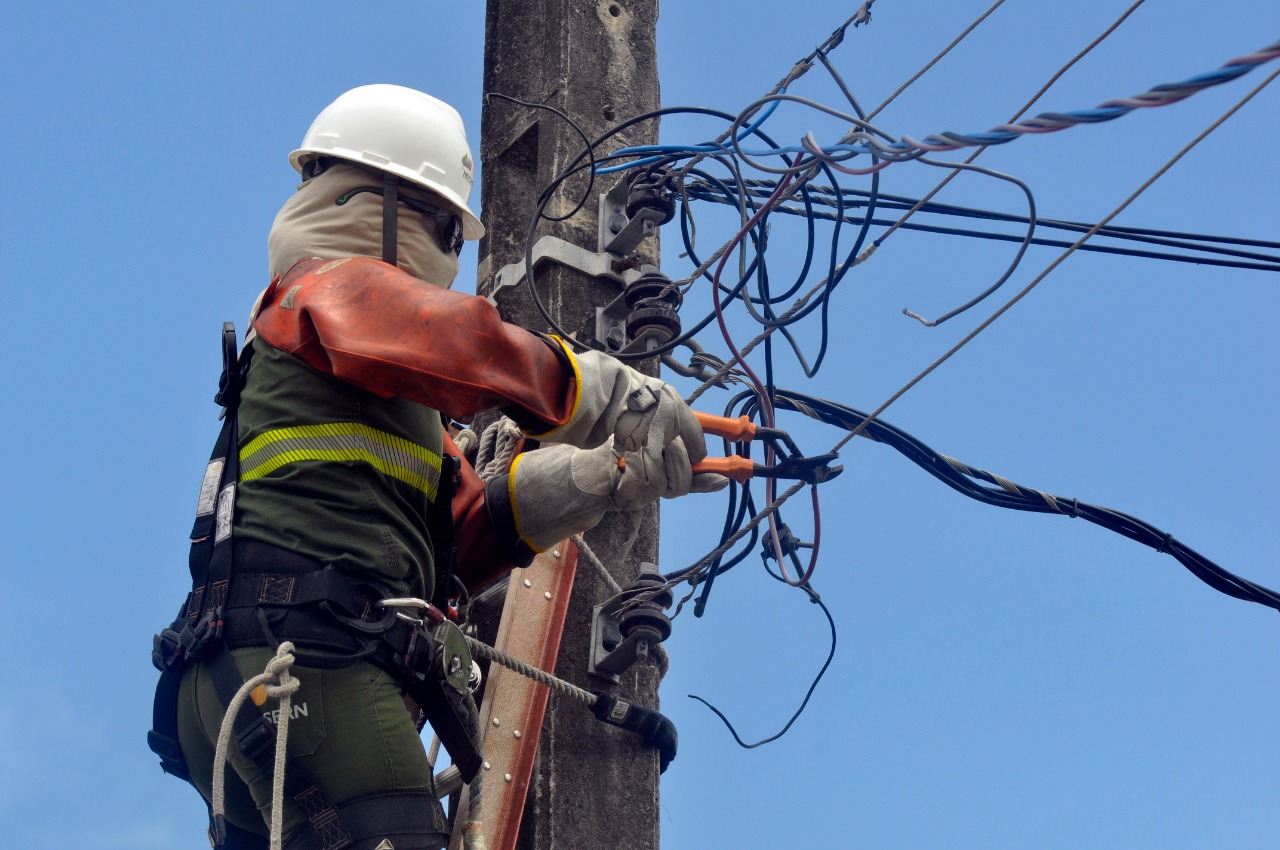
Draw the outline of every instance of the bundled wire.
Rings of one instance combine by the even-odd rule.
[[[1182,253],[1138,249],[1091,242],[1082,245],[1079,250],[1139,258],[1263,271],[1280,271],[1280,242],[1245,238],[1113,225],[1101,228],[1094,238],[1166,247]],[[845,208],[844,221],[851,225],[891,226],[894,220],[874,217],[863,211],[870,204],[859,199],[872,193],[854,188],[811,185],[807,187],[807,206],[778,205],[775,212],[823,221],[835,220],[837,213],[814,209],[818,207]],[[918,208],[918,213],[972,220],[1028,225],[1029,217],[1016,214],[936,202],[921,202],[914,198],[880,192],[875,195],[877,208],[885,210],[912,210]],[[736,203],[725,195],[740,189],[755,198],[768,197],[770,182],[748,180],[735,187],[711,186],[699,180],[686,186],[690,199],[723,204]],[[1012,242],[1024,241],[1023,235],[986,230],[906,222],[901,228],[922,232]],[[1036,228],[1081,233],[1091,229],[1092,223],[1036,217]],[[1066,247],[1070,242],[1036,235],[1030,241],[1031,246]],[[1267,250],[1243,250],[1247,247]]]
[[[961,133],[946,131],[926,136],[919,140],[905,135],[896,140],[886,138],[869,126],[849,135],[839,143],[825,147],[819,146],[811,136],[804,139],[802,145],[753,151],[748,156],[805,153],[836,164],[861,154],[877,154],[885,161],[873,167],[882,168],[889,164],[916,159],[928,152],[948,152],[970,147],[1005,144],[1025,135],[1054,132],[1085,124],[1094,124],[1114,120],[1140,109],[1163,106],[1178,102],[1208,88],[1228,83],[1273,60],[1280,57],[1280,40],[1252,53],[1230,60],[1218,69],[1197,75],[1181,82],[1162,84],[1136,95],[1109,100],[1092,109],[1043,113],[1016,123],[998,125],[985,132]],[[791,99],[787,94],[772,94],[757,103]],[[866,173],[865,170],[851,170],[847,173]]]
[[[913,436],[879,419],[869,419],[868,414],[834,402],[792,391],[779,390],[774,397],[775,407],[803,413],[816,419],[847,430],[863,428],[862,435],[891,447],[944,483],[970,498],[1003,508],[1080,518],[1173,557],[1199,579],[1223,594],[1280,610],[1280,594],[1226,570],[1163,530],[1126,513],[1051,494],[1015,483],[1002,476],[971,466],[935,451]]]

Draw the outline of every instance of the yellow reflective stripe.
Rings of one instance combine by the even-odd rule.
[[[286,465],[301,461],[362,462],[425,493],[431,499],[435,498],[441,463],[440,457],[430,450],[404,439],[359,423],[331,423],[320,425],[299,426],[268,431],[255,438],[240,451],[242,482],[261,478]]]
[[[520,453],[513,458],[508,474],[508,496],[518,537],[527,545],[536,552],[544,551],[526,537],[522,529],[522,523],[516,493],[517,469],[526,454]]]
[[[328,423],[316,425],[298,426],[267,431],[257,437],[244,447],[240,453],[242,460],[268,445],[282,440],[317,437],[360,436],[379,442],[409,454],[433,466],[438,470],[441,462],[439,456],[427,449],[395,435],[358,423]]]

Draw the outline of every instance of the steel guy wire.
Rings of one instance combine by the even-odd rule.
[[[1124,13],[1089,44],[1066,63],[1009,119],[1009,123],[1016,121],[1024,114],[1069,70],[1120,26],[1146,0],[1136,0]],[[957,169],[949,174],[875,241],[880,245],[961,172]],[[908,309],[903,309],[904,314],[918,320],[929,327],[934,327],[964,312],[981,301],[984,295],[931,321]],[[964,161],[969,165],[988,148],[984,145],[978,148]]]
[[[870,121],[907,89],[932,68],[1003,4],[1004,0],[998,0],[992,6],[985,11],[940,52],[914,75],[906,81],[867,116],[866,120]]]

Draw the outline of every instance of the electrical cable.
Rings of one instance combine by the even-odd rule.
[[[488,92],[486,96],[505,100],[527,108],[546,110],[558,116],[571,126],[584,142],[584,150],[590,161],[589,178],[582,197],[570,211],[560,216],[541,216],[547,220],[555,222],[564,221],[577,214],[591,197],[591,191],[594,185],[595,165],[594,146],[581,126],[561,110],[546,104],[529,102],[496,92]],[[562,176],[551,185],[557,188],[566,177]],[[555,189],[552,188],[544,191],[548,199]]]
[[[867,421],[853,430],[832,449],[836,451],[854,437],[858,436],[866,426],[899,398],[949,359],[1027,295],[1081,245],[1118,215],[1169,170],[1184,156],[1233,115],[1280,75],[1280,69],[1271,74],[1188,143],[1106,216],[1065,250],[1017,294],[976,327],[940,357],[914,377],[870,414]]]
[[[1233,597],[1280,610],[1280,594],[1229,572],[1164,531],[1126,513],[1051,494],[1015,483],[1004,477],[968,465],[935,451],[913,436],[882,420],[872,419],[861,411],[827,400],[792,391],[779,391],[773,400],[780,408],[794,410],[847,430],[865,427],[864,436],[893,448],[917,465],[962,494],[991,505],[1018,510],[1078,517],[1161,552],[1170,554],[1197,577],[1213,588]],[[993,488],[983,486],[976,481],[984,481],[997,485]]]
[[[1280,242],[1192,233],[1110,225],[1099,230],[1093,239],[1108,238],[1256,260],[1258,262],[1244,262],[1197,255],[1149,251],[1089,243],[1080,246],[1080,251],[1219,267],[1280,272],[1280,255],[1232,249],[1204,243],[1237,244],[1269,248],[1280,252]],[[997,232],[908,222],[905,216],[897,221],[850,214],[844,217],[845,223],[896,227],[921,232],[1019,243],[1025,236]],[[1027,224],[1027,216],[931,202],[919,207],[918,212],[1016,224]],[[1092,224],[1036,217],[1036,229],[1054,229],[1080,233],[1088,231]],[[773,212],[821,220],[835,220],[837,214],[818,211],[810,212],[786,205],[776,207]],[[910,209],[921,202],[914,199],[882,194],[877,205],[887,209]],[[814,204],[824,204],[823,189],[841,197],[858,194],[858,190],[810,186]],[[699,183],[688,187],[693,199],[715,203],[727,203],[723,199],[704,191]],[[1031,240],[1031,245],[1051,247],[1068,247],[1071,242],[1037,236]],[[770,181],[748,181],[757,185],[771,187]],[[761,190],[748,185],[749,194],[759,194]],[[875,241],[882,245],[883,235]]]
[[[1020,118],[1069,70],[1116,30],[1146,0],[1137,0],[1107,28],[1053,74],[1025,104],[1011,116],[1008,123],[1012,123]],[[950,173],[877,239],[875,246],[879,246],[910,219],[920,207],[926,204],[961,172],[957,170]],[[964,162],[969,165],[988,148],[984,145],[973,151]],[[945,322],[945,317],[935,321],[932,326]],[[913,315],[904,308],[904,314]]]
[[[1125,116],[1138,109],[1170,105],[1206,89],[1232,81],[1266,63],[1280,57],[1280,40],[1249,54],[1230,60],[1216,70],[1196,75],[1181,82],[1161,84],[1137,95],[1109,100],[1092,109],[1043,113],[1019,122],[999,125],[985,132],[959,133],[948,131],[928,135],[919,140],[905,135],[899,140],[887,143],[879,141],[870,133],[856,133],[857,144],[842,141],[825,149],[828,155],[868,153],[876,152],[889,161],[906,161],[928,152],[948,152],[962,148],[1004,144],[1028,134],[1055,132],[1080,125],[1101,123]],[[794,152],[801,149],[785,147],[777,150],[756,152],[752,155]],[[785,99],[781,94],[770,98]]]
[[[831,636],[830,648],[823,664],[807,690],[801,704],[782,728],[772,735],[750,744],[744,742],[735,728],[723,712],[703,697],[691,693],[689,697],[702,703],[718,716],[728,729],[738,745],[746,749],[753,749],[776,740],[785,735],[807,706],[818,685],[830,666],[837,648],[837,631],[833,616],[816,591],[807,584],[800,588],[807,594],[811,602],[819,606],[827,621]],[[783,577],[773,574],[770,570],[769,574],[777,580],[784,581]]]
[[[871,120],[891,103],[909,87],[931,69],[955,47],[1002,5],[1005,0],[998,0],[964,30],[948,45],[914,75],[905,82],[869,114],[867,121]]]

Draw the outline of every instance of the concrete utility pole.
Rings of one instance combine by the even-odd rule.
[[[555,107],[573,118],[592,139],[628,117],[659,107],[656,55],[657,0],[487,0],[484,90]],[[518,844],[524,850],[608,847],[623,850],[653,850],[659,846],[658,757],[631,733],[601,724],[581,704],[551,695]],[[490,295],[497,271],[509,263],[522,262],[538,195],[584,148],[581,136],[558,115],[487,97],[481,130],[482,198],[488,236],[480,242],[479,293]],[[583,687],[602,690],[608,684],[587,674],[591,609],[634,578],[642,561],[657,562],[658,519],[656,507],[636,514],[610,514],[586,539],[611,573],[612,581],[581,557],[555,674]],[[566,330],[587,341],[594,337],[595,309],[617,296],[620,287],[553,263],[538,274],[539,290],[552,315]],[[597,182],[581,211],[569,221],[542,225],[536,235],[552,234],[590,251],[597,251],[597,198],[617,177]],[[537,330],[548,330],[523,286],[504,288],[494,296],[506,320]],[[658,671],[651,665],[636,665],[612,689],[644,706],[657,707]],[[551,216],[568,212],[585,193],[586,177],[569,179],[546,210]],[[633,129],[611,145],[656,143],[657,121]],[[656,263],[656,246],[652,239],[642,249]]]

